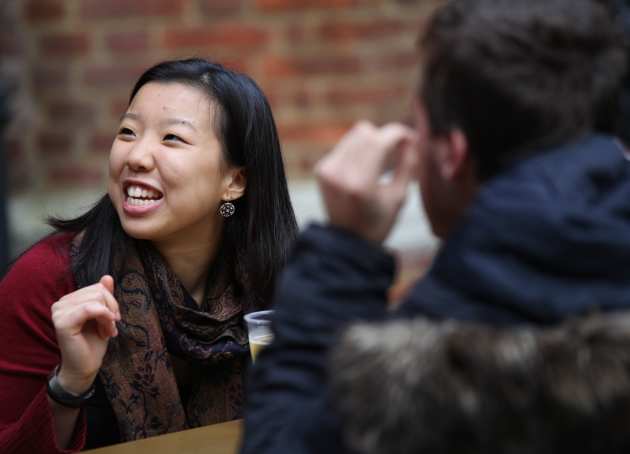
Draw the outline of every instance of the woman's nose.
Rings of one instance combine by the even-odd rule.
[[[149,171],[153,168],[154,162],[152,149],[154,148],[148,139],[143,139],[134,144],[127,157],[127,164],[132,171],[137,172],[144,172]]]

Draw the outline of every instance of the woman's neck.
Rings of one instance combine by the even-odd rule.
[[[214,258],[217,249],[218,241],[197,242],[191,244],[190,242],[156,242],[154,244],[175,275],[179,278],[185,288],[197,303],[201,304],[203,298],[209,267]]]

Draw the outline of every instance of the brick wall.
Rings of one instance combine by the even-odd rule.
[[[125,108],[127,96],[136,77],[151,64],[164,59],[197,56],[213,58],[233,68],[247,72],[258,81],[271,100],[281,136],[290,179],[306,178],[313,164],[356,119],[365,118],[378,122],[408,118],[416,68],[415,41],[420,24],[437,2],[431,0],[1,0],[0,73],[15,81],[15,113],[8,139],[10,186],[13,194],[60,191],[66,189],[103,187],[106,158],[119,116]]]

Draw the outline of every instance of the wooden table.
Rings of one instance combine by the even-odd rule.
[[[98,449],[86,451],[92,454],[168,454],[174,453],[181,454],[236,454],[240,444],[240,438],[242,430],[242,420],[238,420],[169,434],[137,441],[129,442]]]

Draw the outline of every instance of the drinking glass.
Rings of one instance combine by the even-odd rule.
[[[251,355],[253,362],[261,349],[271,343],[273,339],[273,333],[271,329],[271,318],[274,310],[266,310],[249,313],[244,316],[247,327]]]

